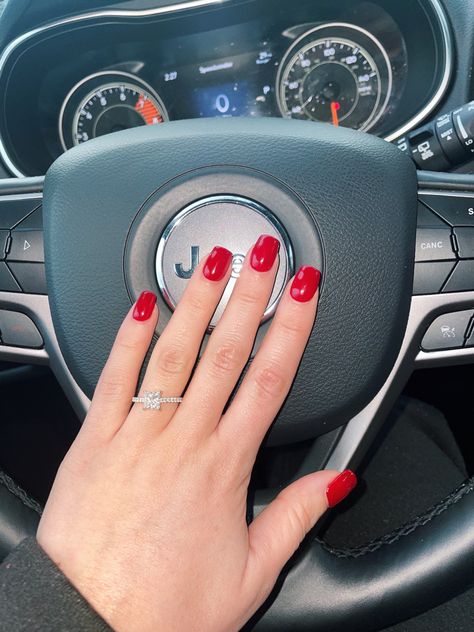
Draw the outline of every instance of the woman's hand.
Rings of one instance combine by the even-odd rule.
[[[179,396],[185,391],[183,404],[163,404],[160,410],[144,410],[142,403],[130,406],[141,367],[159,317],[154,294],[143,293],[124,321],[99,382],[87,419],[61,466],[37,533],[39,544],[102,617],[117,631],[201,631],[206,632],[238,630],[265,600],[288,559],[327,507],[341,500],[355,485],[355,475],[326,471],[309,475],[286,488],[248,527],[246,523],[247,488],[258,448],[290,389],[316,315],[320,274],[312,267],[301,268],[284,293],[273,322],[231,405],[223,412],[248,359],[261,318],[271,294],[278,266],[278,241],[262,235],[247,258],[231,298],[193,374],[201,342],[230,276],[231,252],[217,247],[196,271],[167,328],[154,348],[140,392],[159,391],[165,396]]]

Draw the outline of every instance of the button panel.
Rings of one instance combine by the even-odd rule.
[[[36,294],[47,294],[44,262],[44,254],[41,199],[37,197],[13,198],[0,198],[0,292],[22,292]]]
[[[421,346],[424,351],[430,352],[439,350],[458,349],[463,348],[466,344],[466,339],[471,330],[471,326],[474,316],[474,310],[464,310],[439,316],[432,324],[427,331],[423,339]]]
[[[413,293],[417,295],[467,291],[474,291],[474,198],[463,195],[440,195],[432,193],[426,195],[420,192],[418,212],[414,284]]]

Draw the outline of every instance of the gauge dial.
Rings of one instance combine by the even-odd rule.
[[[169,119],[165,107],[158,95],[146,84],[141,80],[125,73],[99,73],[84,80],[75,86],[66,99],[61,111],[60,122],[60,134],[64,149],[83,143],[91,139],[111,133],[139,126],[159,124]]]
[[[366,35],[365,31],[361,34],[353,27],[327,25],[323,27],[314,29],[295,42],[284,58],[279,73],[277,90],[281,114],[287,117],[325,122],[361,130],[369,130],[383,113],[391,87],[391,70],[385,59],[381,47],[377,52],[375,41]],[[371,43],[372,52],[360,42],[362,38]],[[350,35],[359,34],[356,42],[354,38],[344,37],[350,29]],[[376,61],[374,49],[380,59]]]

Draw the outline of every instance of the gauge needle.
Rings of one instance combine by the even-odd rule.
[[[339,121],[338,112],[340,108],[340,103],[338,102],[331,102],[331,107],[332,123],[335,127],[339,126]]]

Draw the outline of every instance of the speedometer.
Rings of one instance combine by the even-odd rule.
[[[72,89],[66,98],[61,111],[59,125],[61,139],[64,149],[80,144],[94,138],[118,131],[140,126],[159,124],[169,119],[163,102],[153,89],[141,79],[127,73],[117,72],[95,74],[83,80]]]
[[[281,113],[286,117],[326,122],[365,131],[373,127],[384,111],[391,93],[392,75],[389,60],[381,45],[366,31],[350,25],[334,24],[312,29],[297,40],[289,50],[282,61],[277,82],[277,91]]]

